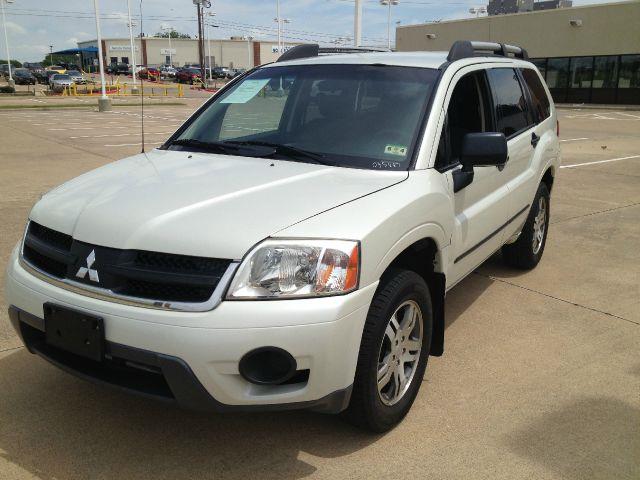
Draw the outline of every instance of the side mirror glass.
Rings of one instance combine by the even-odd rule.
[[[463,138],[461,153],[461,161],[464,170],[469,171],[474,167],[491,166],[502,166],[507,162],[508,154],[507,142],[503,133],[491,132],[485,132],[481,133],[472,133],[466,134]]]

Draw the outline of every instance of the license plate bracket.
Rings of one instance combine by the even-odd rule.
[[[48,303],[43,306],[45,325],[45,339],[47,344],[65,351],[96,361],[102,361],[104,356],[104,322],[102,318],[53,304]]]

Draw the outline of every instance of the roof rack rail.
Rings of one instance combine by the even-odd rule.
[[[493,42],[473,41],[464,40],[454,42],[447,57],[449,62],[471,57],[496,55],[498,56],[519,58],[525,60],[529,59],[527,51],[521,47],[505,44]]]
[[[321,47],[317,44],[302,44],[294,47],[283,53],[276,62],[282,62],[304,58],[316,57],[322,55],[355,53],[386,52],[390,50],[384,49],[357,47]]]

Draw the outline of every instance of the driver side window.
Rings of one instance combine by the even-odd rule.
[[[469,133],[478,133],[495,131],[492,114],[492,105],[488,92],[486,76],[484,71],[477,71],[466,75],[460,79],[454,88],[449,104],[439,143],[435,166],[440,171],[446,170],[458,164],[460,160],[460,155],[464,136]]]

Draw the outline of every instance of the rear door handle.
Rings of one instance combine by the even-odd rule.
[[[532,134],[531,141],[531,145],[535,148],[537,145],[540,139],[540,137],[535,134],[537,133],[533,132]]]

